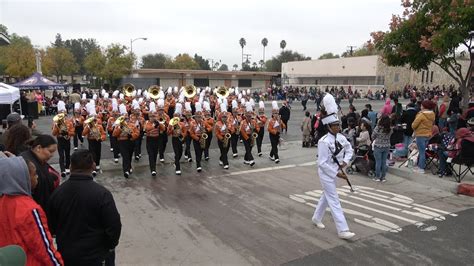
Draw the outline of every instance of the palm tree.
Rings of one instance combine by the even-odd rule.
[[[264,60],[260,60],[259,63],[262,70],[263,70],[265,63],[265,61]]]
[[[233,70],[236,71],[238,67],[238,65],[236,64],[233,65]]]
[[[258,66],[256,62],[253,62],[252,65],[253,68],[256,69],[258,68]]]
[[[263,61],[265,61],[265,49],[268,44],[268,42],[267,38],[263,38],[261,42],[261,43],[263,46]]]
[[[243,64],[243,51],[244,47],[246,44],[246,40],[242,37],[241,39],[240,37],[239,43],[242,49],[242,66]]]
[[[280,42],[280,46],[282,50],[284,50],[286,46],[286,42],[287,41],[283,40]]]

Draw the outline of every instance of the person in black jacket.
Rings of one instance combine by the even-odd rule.
[[[403,138],[404,149],[402,150],[395,150],[394,155],[397,157],[406,157],[408,154],[408,147],[411,143],[413,141],[412,134],[413,136],[413,131],[412,124],[415,119],[416,115],[418,112],[416,108],[414,103],[409,103],[408,105],[407,103],[407,108],[402,114],[400,121],[404,129]]]
[[[118,245],[122,227],[120,217],[112,195],[107,189],[93,180],[92,173],[95,169],[93,154],[87,150],[81,149],[71,155],[71,177],[59,187],[52,195],[49,202],[47,216],[52,234],[56,234],[58,249],[62,256],[66,265],[114,265],[115,257],[114,249]]]
[[[281,116],[281,119],[286,126],[285,131],[285,133],[287,133],[288,127],[288,122],[290,118],[290,112],[291,112],[286,101],[284,101],[282,105],[282,106],[279,111],[279,115]]]

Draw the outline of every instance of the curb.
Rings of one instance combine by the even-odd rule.
[[[436,187],[443,190],[448,191],[454,194],[458,194],[458,187],[459,183],[457,183],[454,179],[449,177],[439,178],[435,176],[430,173],[422,174],[416,174],[411,171],[411,169],[405,170],[400,169],[397,164],[392,167],[388,167],[387,172],[396,176],[415,182],[425,185],[429,186]]]
[[[474,185],[472,184],[462,183],[457,186],[457,194],[459,194],[467,196],[474,197]]]

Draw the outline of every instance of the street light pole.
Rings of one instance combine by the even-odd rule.
[[[141,37],[139,38],[131,39],[130,42],[130,52],[132,56],[133,54],[133,42],[134,42],[138,40],[145,40],[146,42],[147,38],[148,37]],[[134,66],[135,64],[135,59],[134,61]],[[133,71],[133,67],[132,65],[132,69]],[[136,65],[135,68],[137,68]]]

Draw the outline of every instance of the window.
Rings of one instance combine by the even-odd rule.
[[[422,71],[422,79],[421,83],[424,83],[424,79],[425,71]]]
[[[399,73],[395,73],[394,78],[394,82],[399,82]]]
[[[194,81],[194,86],[199,87],[205,87],[209,86],[209,79],[207,78],[203,79],[195,78]]]
[[[252,80],[250,79],[239,79],[238,82],[238,87],[252,87]]]
[[[430,83],[433,83],[433,77],[434,73],[432,70],[431,73]]]
[[[154,84],[160,86],[160,78],[156,78],[156,83]]]

